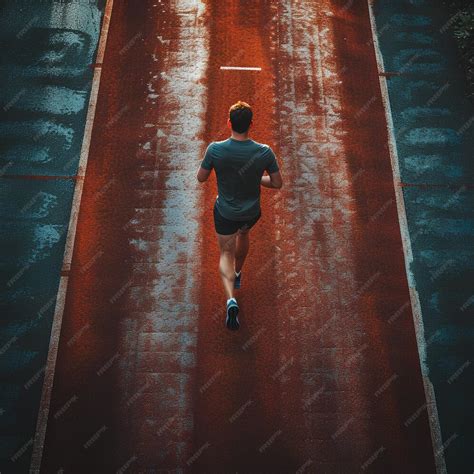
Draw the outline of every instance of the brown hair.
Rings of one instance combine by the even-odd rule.
[[[239,100],[239,101],[230,107],[229,112],[229,116],[232,126],[233,130],[238,133],[245,133],[249,128],[253,115],[252,109],[248,103]]]

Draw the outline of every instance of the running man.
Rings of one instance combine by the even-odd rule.
[[[216,172],[218,192],[214,206],[214,221],[220,252],[219,269],[227,298],[226,327],[236,331],[240,325],[238,318],[239,307],[233,289],[240,289],[242,281],[242,268],[249,249],[249,231],[261,217],[260,200],[260,186],[278,189],[282,187],[282,180],[274,152],[268,145],[259,143],[249,138],[248,133],[253,123],[253,111],[247,102],[239,101],[230,107],[227,123],[232,135],[226,140],[209,143],[197,175],[198,182],[206,182],[213,168]]]

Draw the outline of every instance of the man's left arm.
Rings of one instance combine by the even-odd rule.
[[[205,153],[204,158],[201,163],[197,175],[197,180],[200,182],[205,182],[211,174],[213,168],[212,157],[211,149],[212,143],[207,147],[207,149]]]

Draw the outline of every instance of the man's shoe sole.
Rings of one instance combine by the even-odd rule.
[[[231,306],[227,308],[226,327],[231,330],[238,330],[240,326],[240,324],[238,318],[238,314],[239,310],[238,306],[234,305],[231,305]]]

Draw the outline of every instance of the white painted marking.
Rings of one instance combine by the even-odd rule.
[[[44,379],[33,448],[32,458],[30,468],[30,473],[36,473],[40,470],[50,406],[51,396],[61,328],[68,283],[68,275],[61,275],[53,321]],[[78,177],[76,181],[65,249],[62,270],[69,271],[71,262],[79,211],[82,195],[83,185],[87,164],[91,138],[101,74],[101,67],[95,67],[87,116],[78,169]],[[113,4],[113,0],[107,0],[98,47],[96,62],[99,66],[103,61]]]
[[[400,175],[398,153],[397,149],[386,77],[380,74],[384,70],[384,64],[377,37],[375,17],[373,10],[373,0],[368,0],[369,12],[373,41],[379,73],[379,79],[387,123],[389,142],[389,146],[398,215],[402,239],[408,283],[416,336],[428,413],[433,448],[435,456],[436,470],[438,474],[447,474],[441,433],[434,389],[429,377],[429,372],[426,363],[426,342],[420,302],[413,275],[410,268],[413,257],[402,188],[399,184],[401,182]]]
[[[253,67],[235,66],[221,66],[220,69],[223,70],[240,70],[257,71],[261,71],[262,68],[260,67]]]

